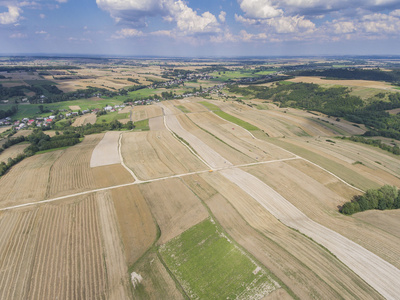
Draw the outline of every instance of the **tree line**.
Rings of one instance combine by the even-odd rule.
[[[364,195],[360,195],[354,196],[350,202],[346,202],[340,209],[339,211],[344,214],[349,215],[367,210],[377,209],[381,210],[394,209],[400,209],[400,194],[397,188],[389,185],[385,185],[378,189],[368,189]]]

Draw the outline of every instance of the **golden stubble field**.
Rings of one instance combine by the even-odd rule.
[[[23,160],[0,179],[1,188],[0,205],[8,210],[0,211],[0,298],[9,299],[21,298],[40,299],[57,298],[124,299],[135,298],[141,290],[154,299],[162,297],[183,298],[174,276],[163,261],[157,249],[209,217],[214,219],[234,243],[276,277],[282,287],[270,295],[270,299],[290,299],[294,295],[301,299],[381,299],[397,288],[391,282],[374,284],[374,270],[360,271],[360,265],[341,258],[342,253],[375,255],[389,264],[396,275],[400,266],[399,215],[397,211],[370,211],[346,217],[338,213],[337,207],[361,192],[341,180],[349,181],[362,190],[387,183],[400,187],[398,158],[379,149],[334,138],[331,131],[301,114],[259,110],[225,102],[217,103],[224,111],[274,133],[278,138],[255,139],[244,129],[220,118],[193,99],[165,102],[161,105],[142,107],[136,111],[136,120],[150,118],[150,132],[112,132],[87,136],[82,143],[69,148],[37,155]],[[270,207],[283,204],[275,199],[286,199],[291,207],[280,210],[281,218]],[[130,282],[131,270],[144,277],[135,289]],[[91,167],[91,159],[107,156],[112,160],[99,160]],[[54,197],[63,197],[50,203],[37,203]],[[12,205],[31,203],[28,207],[14,209]],[[331,243],[325,244],[326,232],[333,236]],[[176,107],[181,105],[191,112],[185,113]],[[361,252],[347,252],[360,246]],[[302,214],[300,219],[290,219],[298,213]]]

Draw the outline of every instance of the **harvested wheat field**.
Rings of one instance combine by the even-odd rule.
[[[162,116],[162,111],[160,107],[156,105],[145,105],[141,106],[134,106],[134,107],[131,111],[131,118],[133,122],[144,120],[160,116]]]
[[[229,122],[210,112],[204,113],[189,114],[188,116],[192,121],[201,128],[215,136],[220,140],[227,144],[231,147],[252,158],[253,162],[262,161],[267,161],[273,159],[279,159],[288,158],[294,156],[279,148],[266,142],[253,137],[250,132],[235,124]]]
[[[28,147],[30,145],[26,144],[20,144],[16,145],[11,146],[13,147],[8,148],[1,153],[0,156],[0,163],[2,162],[7,163],[8,159],[17,157],[19,154],[23,154],[24,153],[24,149]]]
[[[367,223],[382,230],[400,239],[400,210],[388,210],[384,211],[376,210],[369,210],[371,211],[366,211],[359,213],[353,215],[353,217],[357,219]]]
[[[203,159],[213,168],[218,168],[230,166],[232,163],[241,164],[254,162],[251,158],[230,147],[204,131],[194,124],[186,115],[182,114],[176,116],[172,114],[168,107],[164,106],[163,107],[166,114],[165,118],[168,128],[174,132],[179,137],[184,139],[197,153]]]
[[[122,240],[124,247],[126,260],[128,265],[131,265],[137,261],[152,245],[156,238],[157,230],[150,210],[138,186],[136,185],[112,190],[111,193],[114,204]]]
[[[49,180],[49,174],[53,164],[63,153],[63,151],[55,151],[33,156],[25,159],[13,167],[4,175],[0,179],[0,184],[1,188],[0,199],[1,207],[5,207],[42,200],[45,199]]]
[[[191,189],[207,204],[211,211],[230,236],[263,264],[295,295],[301,299],[318,298],[323,299],[352,298],[356,295],[366,299],[380,299],[379,295],[332,255],[317,244],[303,235],[287,227],[280,222],[251,197],[237,186],[218,173],[215,172],[183,178]],[[287,295],[287,291],[282,290],[283,294]]]
[[[52,198],[76,193],[95,188],[95,184],[93,174],[90,167],[90,162],[93,150],[103,137],[103,133],[94,135],[86,136],[84,140],[80,143],[63,151],[62,155],[55,161],[51,168],[47,192],[46,194],[47,198]]]
[[[77,118],[72,125],[72,126],[76,127],[83,126],[87,124],[95,124],[97,118],[95,114],[91,113],[92,114],[86,114]]]
[[[297,229],[325,247],[370,285],[386,298],[395,299],[400,291],[400,286],[397,285],[397,281],[400,276],[400,270],[383,259],[340,234],[311,220],[297,208],[282,196],[286,187],[277,192],[260,180],[250,174],[238,169],[220,171],[223,175],[244,190],[283,223],[292,228]],[[291,192],[296,195],[300,194],[298,190]],[[394,254],[390,256],[399,258],[399,255]]]
[[[359,80],[339,80],[325,79],[318,77],[297,77],[293,79],[289,79],[288,81],[293,82],[297,82],[312,83],[322,85],[335,85],[346,86],[353,87],[351,86],[373,88],[387,90],[396,91],[396,90],[390,83],[377,81]]]
[[[81,110],[80,106],[76,105],[71,105],[73,106],[69,106],[69,109],[73,110],[77,110],[77,111]]]
[[[161,232],[161,235],[158,244],[162,244],[179,235],[186,230],[208,217],[208,212],[197,197],[185,185],[180,179],[173,178],[156,182],[143,184],[139,186],[144,197],[149,204],[151,210],[154,215]]]
[[[129,280],[122,247],[119,239],[114,210],[109,199],[104,195],[92,195],[82,198],[78,198],[56,205],[48,205],[38,206],[29,210],[16,210],[4,212],[0,215],[0,225],[3,229],[0,234],[0,299],[129,299]]]
[[[6,131],[11,128],[11,126],[7,126],[5,127],[0,127],[0,133],[2,133]]]
[[[207,170],[207,166],[203,163],[186,147],[175,138],[167,130],[161,131],[137,132],[123,134],[122,145],[122,154],[125,164],[135,173],[138,178],[143,180],[163,177],[202,170]]]
[[[373,188],[377,188],[382,185],[389,184],[399,186],[400,183],[398,177],[399,167],[399,161],[395,156],[376,148],[365,145],[335,139],[335,143],[332,143],[322,138],[317,140],[313,139],[284,138],[286,139],[270,140],[275,144],[283,147],[286,149],[323,167],[337,175],[349,183],[363,190]]]

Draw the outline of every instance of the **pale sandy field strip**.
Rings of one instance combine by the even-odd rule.
[[[202,158],[207,164],[213,168],[219,168],[228,166],[232,166],[232,164],[202,141],[198,138],[184,129],[179,122],[176,117],[166,106],[162,105],[165,115],[165,120],[168,128],[180,137],[187,141],[195,150]]]
[[[76,127],[88,124],[95,124],[97,119],[96,115],[91,113],[92,114],[86,114],[77,118],[72,125],[72,126]]]
[[[16,145],[11,146],[13,147],[8,148],[1,153],[0,156],[0,163],[2,162],[6,163],[8,162],[8,158],[14,158],[18,156],[19,154],[23,154],[24,153],[24,149],[28,147],[30,145],[26,144],[20,144]]]
[[[117,131],[108,131],[94,149],[92,153],[90,163],[90,167],[95,167],[108,165],[117,164],[121,162],[118,148],[119,142],[119,138],[121,133]]]
[[[289,227],[296,229],[310,237],[325,247],[381,294],[388,299],[397,299],[400,292],[400,286],[397,281],[400,277],[400,270],[366,249],[337,233],[313,221],[309,218],[283,197],[257,178],[250,174],[239,169],[228,169],[219,172],[223,175],[237,185],[255,199],[275,217]]]

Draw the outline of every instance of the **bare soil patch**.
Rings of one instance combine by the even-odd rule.
[[[77,111],[81,110],[80,106],[76,105],[72,105],[74,106],[69,106],[69,109],[73,110],[74,112],[74,110]]]
[[[208,213],[197,197],[188,189],[180,179],[169,179],[151,183],[140,185],[140,189],[147,202],[149,203],[151,210],[156,219],[161,231],[161,236],[157,244],[163,244],[208,217]]]
[[[118,146],[120,135],[122,133],[115,131],[108,131],[94,149],[91,156],[90,163],[90,167],[95,167],[108,165],[117,164],[121,162],[119,154]]]

